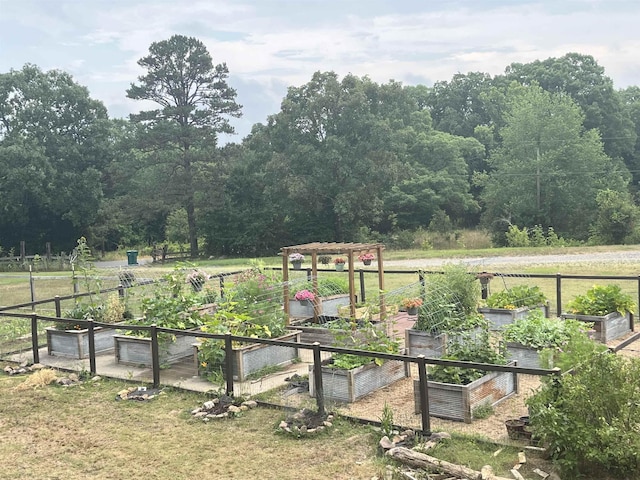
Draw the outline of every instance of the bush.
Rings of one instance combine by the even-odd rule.
[[[629,359],[606,353],[594,353],[570,374],[545,379],[542,389],[527,400],[533,431],[548,447],[552,457],[562,470],[562,478],[576,478],[584,474],[589,478],[605,478],[608,474],[617,478],[639,479],[640,461],[640,405],[637,393],[640,389],[640,359]]]
[[[577,295],[567,306],[568,311],[573,314],[585,315],[602,316],[616,311],[623,315],[628,311],[632,312],[635,308],[635,304],[631,296],[621,291],[620,285],[611,285],[603,286],[595,285],[583,295]]]

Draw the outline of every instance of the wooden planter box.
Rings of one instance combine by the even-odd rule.
[[[249,375],[267,367],[288,365],[299,358],[299,349],[295,347],[288,347],[276,345],[262,344],[248,344],[241,347],[237,347],[232,348],[233,361],[233,378],[237,381],[245,381]],[[300,343],[300,331],[292,331],[290,332],[273,340]],[[196,372],[199,372],[198,345],[192,345],[192,351]]]
[[[482,405],[495,405],[518,391],[517,374],[506,372],[489,372],[488,374],[467,385],[460,385],[428,381],[429,415],[435,417],[471,423],[473,410]],[[415,413],[420,414],[420,385],[419,380],[414,380],[414,397]],[[513,361],[508,365],[514,365]]]
[[[89,358],[89,333],[88,329],[76,330],[59,330],[53,327],[46,328],[48,354],[52,356],[57,356],[76,359],[84,359]],[[94,330],[94,343],[96,355],[113,352],[114,346],[113,338],[116,333],[116,329],[97,327]]]
[[[113,338],[115,349],[116,362],[120,364],[151,368],[152,364],[151,342],[150,338],[116,334]],[[175,363],[193,354],[193,345],[195,337],[191,336],[177,335],[174,341],[159,341],[159,361],[160,365],[166,365]]]
[[[348,370],[326,367],[322,367],[322,380],[325,400],[339,402],[352,403],[367,395],[396,381],[409,376],[408,364],[401,361],[389,360],[379,366],[374,363]],[[311,396],[315,398],[314,371],[313,365],[309,365],[309,387]]]
[[[545,317],[549,317],[549,306],[548,305],[541,305],[537,307],[521,307],[513,310],[509,309],[485,308],[487,307],[478,308],[478,312],[482,314],[489,322],[491,330],[500,330],[505,326],[519,319],[526,317],[532,308],[538,308],[542,310]]]
[[[338,309],[342,306],[346,305],[348,306],[350,302],[348,293],[324,297],[320,297],[318,302],[319,306],[318,315],[329,317],[338,317]],[[289,316],[296,317],[309,318],[314,316],[314,309],[312,301],[307,303],[309,304],[304,305],[299,301],[291,299],[289,301]]]
[[[540,362],[540,350],[529,347],[519,343],[508,342],[506,345],[508,358],[512,361],[516,361],[518,367],[535,368],[542,368]]]
[[[632,331],[633,321],[629,311],[623,316],[618,312],[614,312],[603,316],[579,315],[562,313],[561,319],[573,319],[585,322],[594,323],[593,329],[595,330],[594,339],[600,342],[605,343],[623,336]]]
[[[462,342],[464,338],[463,335],[447,333],[435,334],[414,329],[407,329],[405,332],[405,345],[407,349],[408,355],[415,356],[421,355],[432,358],[438,358],[446,354],[447,349],[447,345],[453,342]],[[469,340],[473,341],[482,331],[479,327],[471,331],[471,336]]]

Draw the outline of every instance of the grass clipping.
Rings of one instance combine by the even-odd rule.
[[[37,371],[25,379],[25,381],[15,387],[15,390],[20,391],[39,388],[50,384],[56,381],[58,377],[57,376],[55,371],[51,369],[42,369]]]

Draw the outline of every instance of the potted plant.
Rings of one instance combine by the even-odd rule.
[[[196,268],[195,268],[187,275],[186,280],[191,286],[194,292],[200,292],[202,289],[205,283],[209,276],[204,272]]]
[[[289,314],[295,324],[302,322],[307,322],[309,318],[314,317],[314,303],[317,310],[317,315],[321,317],[323,322],[339,316],[339,310],[342,306],[349,305],[348,284],[345,279],[335,278],[318,278],[316,287],[318,295],[313,300],[315,303],[308,302],[304,305],[296,299],[297,293],[303,290],[306,290],[313,295],[313,283],[306,281],[290,285]]]
[[[334,259],[334,263],[336,271],[343,271],[346,261],[345,259],[341,257],[338,257]]]
[[[506,372],[493,372],[476,369],[440,365],[431,367],[428,374],[429,414],[436,417],[472,423],[473,412],[477,407],[496,404],[515,393],[517,389],[517,374]],[[500,365],[513,364],[507,362],[502,347],[495,348],[491,345],[488,332],[484,332],[481,340],[470,344],[464,343],[450,345],[448,354],[443,359]],[[414,396],[415,412],[420,414],[420,385],[419,380],[414,380]]]
[[[285,317],[280,298],[282,285],[273,277],[269,278],[257,269],[253,269],[241,276],[240,281],[226,293],[224,300],[219,305],[216,313],[206,318],[205,323],[201,328],[204,332],[256,338],[273,338],[281,341],[300,342],[300,332],[296,330],[286,330],[285,325]],[[294,361],[299,357],[298,348],[256,343],[233,343],[232,352],[226,352],[224,342],[220,340],[206,338],[194,345],[194,360],[199,374],[218,384],[224,372],[224,360],[227,354],[233,355],[233,376],[235,380],[242,381],[264,369],[285,365]]]
[[[591,323],[596,332],[595,336],[596,340],[605,343],[625,335],[633,329],[633,321],[630,313],[635,309],[635,304],[631,296],[623,292],[619,285],[594,285],[584,294],[577,295],[567,306],[568,313],[563,313],[561,318],[569,318]]]
[[[401,301],[402,307],[406,310],[407,314],[412,316],[417,314],[418,309],[423,303],[422,299],[416,297],[414,298],[405,298]]]
[[[548,316],[548,305],[547,298],[538,286],[516,285],[516,286],[491,294],[486,301],[486,305],[479,307],[478,311],[484,315],[490,323],[490,329],[497,330],[519,318],[524,318],[531,309],[538,308],[543,310],[545,316]]]
[[[516,360],[518,366],[533,368],[542,368],[545,362],[541,361],[543,350],[548,349],[555,351],[564,348],[571,337],[578,334],[586,336],[591,324],[571,319],[563,320],[559,318],[546,318],[540,310],[534,310],[529,312],[526,317],[518,319],[506,326],[502,332],[502,337],[505,343],[509,359]],[[545,353],[548,358],[553,356],[553,352]],[[544,367],[550,367],[553,365],[545,365]]]
[[[294,271],[295,270],[300,270],[305,257],[304,256],[303,254],[299,253],[296,252],[289,255],[289,260],[293,266]]]
[[[387,361],[376,358],[352,354],[344,354],[340,353],[323,362],[322,371],[322,380],[325,399],[338,402],[352,403],[372,392],[408,376],[408,371],[403,362],[391,360]],[[336,336],[335,346],[345,346],[373,352],[390,353],[399,353],[399,342],[386,334],[384,325],[375,325],[370,322],[365,322],[355,331],[344,331]],[[309,377],[310,395],[315,397],[314,366],[309,365]],[[357,341],[353,336],[357,334]]]
[[[89,304],[77,303],[75,307],[64,314],[65,320],[57,321],[54,327],[46,328],[47,340],[47,350],[49,355],[78,359],[84,359],[89,357],[89,330],[75,322],[71,319],[84,320],[92,320],[103,323],[117,324],[132,316],[127,310],[125,302],[117,293],[112,293],[107,299],[106,304]],[[113,337],[116,332],[114,328],[94,327],[94,345],[96,356],[113,351],[114,345]]]
[[[295,300],[299,301],[302,305],[309,305],[315,299],[315,295],[310,291],[306,289],[305,289],[297,291],[294,296]]]
[[[376,256],[372,253],[368,253],[368,252],[358,256],[358,259],[363,262],[365,266],[371,265],[372,260],[374,260]]]

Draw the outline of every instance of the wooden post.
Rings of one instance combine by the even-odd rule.
[[[314,249],[311,253],[311,260],[312,264],[311,269],[311,276],[312,290],[314,294],[314,298],[312,302],[313,307],[313,311],[314,323],[318,323],[320,319],[318,319],[320,312],[320,301],[318,291],[318,282],[317,259],[317,250]]]
[[[318,408],[318,414],[322,416],[325,414],[324,395],[322,376],[322,366],[320,344],[319,342],[314,342],[313,347],[313,355],[314,363],[313,367],[314,373],[314,386],[317,406]]]
[[[52,259],[51,244],[50,242],[46,242],[45,247],[45,256],[47,260],[47,262],[51,262]]]
[[[61,318],[61,304],[60,297],[61,296],[57,295],[54,297],[55,309],[55,314],[57,318]]]
[[[419,355],[418,358],[419,383],[420,397],[420,407],[422,419],[422,428],[424,436],[430,436],[431,434],[429,409],[428,388],[428,379],[426,369],[426,359],[424,355]]]
[[[89,357],[90,371],[92,375],[96,375],[96,371],[95,338],[94,323],[93,319],[89,319],[88,328],[88,337]]]
[[[32,345],[33,363],[35,364],[39,363],[38,336],[37,314],[31,314],[31,329]]]
[[[233,347],[231,335],[230,333],[225,333],[225,367],[226,373],[225,377],[226,381],[226,395],[233,396],[234,392],[233,355]]]
[[[150,326],[151,340],[152,368],[153,380],[153,387],[158,388],[160,384],[160,372],[159,351],[158,336],[157,327],[155,323]]]
[[[285,325],[290,325],[289,293],[289,284],[288,280],[289,276],[288,267],[288,257],[289,253],[288,249],[282,249],[282,265],[283,291],[283,304],[285,315]]]
[[[20,258],[21,264],[24,264],[26,260],[26,242],[24,241],[20,241]]]
[[[378,270],[378,278],[380,297],[380,316],[381,320],[386,319],[386,299],[384,293],[384,266],[382,253],[383,251],[381,244],[377,246]]]

